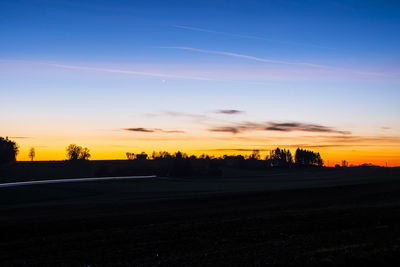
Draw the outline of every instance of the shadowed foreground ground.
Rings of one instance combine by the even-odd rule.
[[[2,230],[0,242],[0,265],[75,266],[183,266],[226,265],[305,264],[312,265],[349,263],[390,264],[399,263],[400,243],[400,170],[340,170],[299,172],[288,174],[275,174],[264,178],[208,179],[156,179],[135,181],[97,182],[77,184],[60,184],[4,188],[0,192],[0,226]]]

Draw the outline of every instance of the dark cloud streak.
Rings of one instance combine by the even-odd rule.
[[[217,127],[209,129],[209,131],[214,132],[229,132],[235,134],[241,132],[241,130],[237,127]]]
[[[235,134],[248,131],[270,131],[289,132],[298,131],[309,132],[332,133],[340,134],[345,135],[351,134],[351,132],[338,130],[334,128],[316,124],[310,124],[297,122],[293,122],[279,123],[273,122],[259,123],[246,122],[228,126],[220,126],[214,127],[209,129],[210,132],[227,132]]]
[[[125,128],[124,130],[128,131],[137,132],[142,132],[151,133],[155,131],[153,129],[139,128]]]
[[[158,128],[144,128],[141,127],[137,128],[126,128],[122,130],[133,132],[153,133],[185,133],[185,131],[177,130],[166,130]]]
[[[216,110],[215,113],[220,114],[234,115],[244,113],[244,111],[232,109],[228,110]]]

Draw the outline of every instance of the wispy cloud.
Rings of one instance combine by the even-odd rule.
[[[209,118],[205,115],[199,114],[187,113],[183,112],[167,111],[163,111],[162,114],[165,115],[175,117],[186,117],[196,119],[206,119]]]
[[[243,129],[241,126],[240,128],[238,127],[220,126],[222,127],[216,127],[209,129],[209,131],[214,132],[227,132],[235,134],[243,131]]]
[[[350,131],[339,130],[335,128],[318,124],[298,122],[294,121],[284,122],[276,122],[272,121],[262,122],[253,122],[249,121],[241,122],[235,122],[231,120],[223,120],[206,115],[172,111],[162,111],[164,112],[153,114],[146,114],[150,117],[159,116],[166,116],[188,118],[199,124],[204,125],[209,132],[214,132],[238,134],[245,132],[258,131],[281,132],[293,132],[297,131],[302,132],[323,133],[327,133],[331,134],[334,133],[342,135],[351,135]],[[215,110],[214,113],[221,114],[234,115],[244,113],[244,111],[233,109],[222,109],[218,110]],[[144,131],[140,127],[139,130]]]
[[[351,134],[351,132],[347,131],[342,131],[334,129],[334,128],[316,124],[311,124],[295,122],[281,123],[269,122],[267,128],[266,126],[265,130],[274,131],[280,131],[287,132],[294,131],[315,132],[337,133],[342,134]]]
[[[205,123],[203,122],[208,121],[213,120],[213,118],[209,116],[202,114],[197,114],[184,112],[170,111],[166,110],[168,111],[162,111],[158,113],[154,113],[146,114],[147,117],[170,117],[178,119],[179,118],[184,119],[188,119],[193,121],[197,123]]]
[[[158,128],[144,128],[140,127],[138,128],[125,128],[122,130],[133,132],[153,133],[185,133],[185,131],[179,130],[166,130]]]
[[[154,132],[154,129],[141,128],[141,127],[139,128],[125,128],[124,130],[128,131],[137,132],[144,132],[149,133]]]
[[[317,141],[321,143],[332,143],[337,144],[335,143],[348,144],[357,144],[361,143],[374,144],[382,144],[384,143],[394,145],[400,145],[400,136],[392,136],[382,135],[370,136],[340,135],[335,135],[331,136],[315,136],[313,137],[315,141]]]
[[[257,147],[253,148],[218,148],[210,149],[207,151],[220,152],[251,152],[256,150],[261,152],[270,151],[276,148],[276,147],[283,148],[298,149],[296,148],[311,149],[332,148],[344,148],[353,147],[356,145],[352,144],[300,144],[276,144],[272,145],[265,145],[263,146],[268,148],[261,148],[261,149]],[[359,144],[355,146],[362,147],[368,147],[371,145],[363,144]]]
[[[279,40],[253,35],[238,34],[212,30],[208,29],[187,26],[181,25],[174,25],[173,27],[186,30],[215,34],[246,39],[260,40],[265,41],[283,44],[299,46],[304,46],[318,48],[328,49],[332,50],[336,48],[311,44],[302,43],[298,42],[291,42]]]
[[[155,113],[148,113],[144,115],[149,118],[162,117],[171,121],[174,120],[178,121],[182,121],[186,123],[189,122],[193,126],[197,128],[200,126],[209,127],[211,122],[212,123],[220,124],[225,123],[230,123],[230,121],[226,120],[226,117],[222,119],[221,116],[216,116],[210,113],[206,114],[197,113],[183,112],[167,110],[166,111],[162,111]],[[231,112],[235,113],[235,110],[223,110],[226,112]],[[217,111],[213,111],[214,114]]]
[[[240,114],[244,113],[244,111],[232,109],[226,109],[228,110],[223,109],[221,110],[217,110],[213,113],[222,114],[233,115]]]
[[[264,131],[291,132],[295,131],[327,133],[336,133],[340,134],[345,135],[351,134],[351,132],[338,130],[334,128],[316,124],[312,124],[297,122],[287,122],[283,123],[269,122],[262,123],[246,122],[236,124],[227,126],[219,126],[210,128],[209,131],[214,132],[225,132],[235,134],[248,131]]]

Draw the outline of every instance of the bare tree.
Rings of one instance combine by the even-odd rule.
[[[35,150],[35,149],[33,146],[31,149],[30,147],[29,155],[29,159],[30,157],[31,161],[33,161],[36,155]]]

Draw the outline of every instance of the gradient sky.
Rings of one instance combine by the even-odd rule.
[[[27,160],[30,147],[35,147],[38,160],[65,160],[65,148],[71,143],[89,147],[93,159],[119,159],[125,157],[125,152],[180,151],[197,154],[245,154],[256,148],[267,154],[269,149],[279,146],[294,149],[298,146],[320,151],[326,163],[332,165],[344,159],[354,164],[369,163],[394,166],[400,164],[400,1],[283,0],[279,1],[147,1],[1,0],[0,6],[0,136],[8,136],[20,145],[18,160]]]

